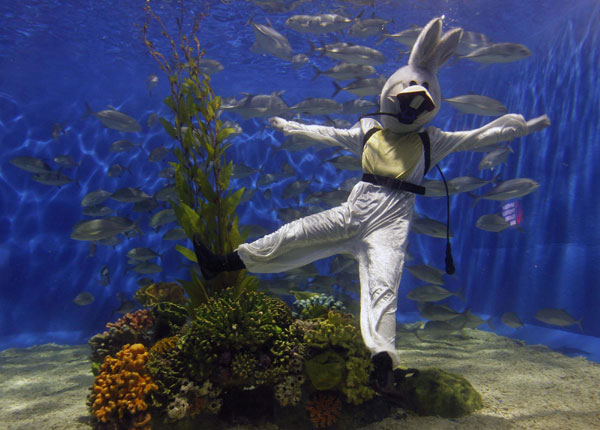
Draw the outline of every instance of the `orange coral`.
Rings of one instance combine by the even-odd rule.
[[[342,406],[340,396],[332,392],[317,392],[312,397],[306,409],[308,411],[310,420],[315,428],[326,428],[334,424],[341,417],[341,408]]]
[[[135,312],[126,314],[122,317],[118,319],[115,323],[107,323],[106,326],[109,329],[113,327],[120,329],[125,325],[126,325],[135,331],[142,331],[152,326],[154,322],[154,316],[151,309],[142,309]]]
[[[140,429],[149,430],[150,414],[145,412],[148,406],[144,399],[151,391],[159,389],[146,372],[145,365],[148,359],[148,353],[142,344],[138,343],[133,345],[127,344],[117,353],[115,359],[111,356],[106,357],[94,382],[92,398],[92,412],[98,420],[104,423],[110,422],[114,423],[131,421],[131,429]]]

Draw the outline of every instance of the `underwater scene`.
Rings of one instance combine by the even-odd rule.
[[[597,1],[389,0],[122,0],[74,1],[0,2],[0,363],[0,429],[311,429],[315,428],[408,429],[600,429],[600,231],[595,222],[600,206],[594,187],[600,156],[600,87],[596,81],[600,57],[600,5]]]

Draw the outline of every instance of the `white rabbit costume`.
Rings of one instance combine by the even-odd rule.
[[[338,207],[299,219],[285,225],[276,231],[251,243],[240,245],[236,251],[247,270],[256,273],[274,273],[286,271],[335,254],[343,253],[352,255],[359,263],[360,285],[360,325],[364,342],[373,355],[387,351],[396,367],[400,362],[395,346],[397,293],[401,278],[407,241],[416,194],[365,181],[364,179],[355,185],[347,201]],[[521,115],[508,114],[476,130],[457,132],[446,132],[431,126],[424,129],[425,125],[434,118],[441,105],[441,94],[436,72],[453,54],[463,32],[457,28],[442,34],[442,20],[438,18],[431,21],[424,27],[414,46],[407,65],[396,71],[384,85],[380,98],[381,124],[372,119],[362,119],[356,128],[344,129],[314,125],[306,125],[276,117],[270,120],[272,126],[286,134],[298,134],[343,147],[361,157],[364,173],[378,177],[392,178],[418,186],[423,180],[425,164],[424,147],[417,132],[424,131],[430,140],[430,167],[434,165],[450,153],[489,145],[542,129],[550,123],[545,116],[527,123]],[[374,126],[383,129],[371,135],[363,146],[364,137]]]

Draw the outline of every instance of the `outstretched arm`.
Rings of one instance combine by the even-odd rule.
[[[550,122],[549,118],[545,115],[526,121],[522,115],[514,114],[507,114],[491,122],[480,128],[468,131],[452,132],[445,132],[434,127],[429,127],[427,131],[430,137],[431,143],[431,165],[433,166],[447,155],[453,152],[475,149],[514,139],[535,132],[540,131],[549,126]]]
[[[350,151],[360,157],[362,153],[362,141],[365,133],[372,127],[377,125],[376,121],[370,119],[361,121],[360,126],[348,129],[340,129],[333,127],[314,125],[307,125],[292,121],[288,121],[279,117],[273,117],[269,119],[270,126],[281,131],[287,135],[300,135],[333,146],[338,146]]]

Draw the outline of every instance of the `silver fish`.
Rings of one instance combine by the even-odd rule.
[[[482,230],[492,232],[501,232],[507,229],[511,226],[502,216],[495,214],[488,214],[480,216],[476,222],[476,227]]]
[[[373,66],[385,63],[385,56],[379,51],[370,47],[343,42],[335,42],[337,43],[327,44],[320,48],[315,48],[315,50],[320,51],[325,55],[337,60],[348,63],[357,64],[369,65]]]
[[[187,236],[184,229],[180,227],[177,227],[167,231],[162,237],[163,240],[182,240],[187,238]]]
[[[256,117],[268,117],[281,115],[288,110],[288,106],[281,97],[282,91],[280,92],[274,92],[270,95],[264,94],[255,95],[249,94],[245,94],[245,97],[239,100],[230,100],[225,102],[221,107],[224,110],[230,111],[239,114],[245,119]]]
[[[143,262],[134,266],[131,270],[137,273],[142,274],[151,274],[158,273],[162,271],[162,267],[156,264],[148,262]]]
[[[158,177],[166,179],[174,179],[175,177],[175,173],[176,171],[174,167],[170,166],[163,168],[158,174]]]
[[[454,54],[458,56],[462,56],[467,55],[475,50],[492,44],[492,41],[486,36],[484,34],[470,31],[463,31],[460,41],[456,49]]]
[[[123,174],[125,170],[129,171],[129,168],[126,168],[121,165],[117,163],[115,163],[110,166],[107,172],[108,176],[111,177],[119,177]]]
[[[373,111],[378,106],[373,102],[368,100],[358,99],[347,101],[342,104],[342,113],[346,115],[361,115]]]
[[[344,30],[352,24],[353,20],[338,14],[333,14],[310,15],[293,15],[286,20],[285,25],[291,29],[303,33],[322,34]]]
[[[478,166],[479,170],[493,169],[501,164],[506,162],[509,154],[514,152],[510,146],[504,147],[495,149],[486,155],[480,162]]]
[[[309,57],[305,54],[297,54],[292,57],[291,61],[290,61],[292,66],[295,70],[300,68],[309,61]]]
[[[32,173],[47,173],[52,172],[52,169],[42,160],[38,158],[27,156],[22,156],[18,157],[15,157],[10,160],[10,163],[22,170]]]
[[[430,284],[443,285],[444,281],[442,277],[446,272],[445,271],[426,264],[421,265],[405,266],[406,268],[414,277]]]
[[[168,185],[158,191],[154,194],[154,198],[158,201],[168,201],[170,200],[177,201],[178,198],[176,188],[173,186]]]
[[[152,94],[152,90],[158,83],[159,79],[157,75],[155,74],[150,74],[146,79],[146,87],[149,94]]]
[[[445,305],[438,305],[428,302],[419,302],[418,305],[419,313],[422,318],[433,321],[448,321],[460,315],[460,313],[453,309]]]
[[[101,189],[100,189],[87,193],[83,198],[81,202],[81,206],[85,207],[94,206],[98,205],[102,203],[112,196],[112,193]]]
[[[385,39],[389,38],[410,48],[412,48],[418,37],[421,32],[422,28],[415,25],[411,28],[392,34],[388,34],[384,33],[377,43],[378,44],[382,43]]]
[[[535,316],[536,319],[547,324],[562,327],[567,327],[576,324],[581,332],[583,334],[583,328],[581,323],[582,319],[576,320],[564,309],[550,308],[544,308],[537,312]]]
[[[134,248],[127,252],[127,257],[132,260],[139,261],[145,261],[156,258],[161,257],[161,255],[157,253],[153,250],[149,248],[143,247]]]
[[[492,189],[480,196],[476,196],[472,206],[473,206],[481,199],[503,201],[524,196],[533,192],[541,185],[532,179],[524,178],[515,178],[501,183]]]
[[[174,210],[169,208],[170,209],[165,209],[160,211],[153,215],[148,225],[156,231],[162,226],[171,222],[178,221]]]
[[[492,316],[488,320],[484,320],[478,316],[472,313],[467,309],[463,313],[448,321],[448,323],[458,329],[466,328],[475,329],[482,325],[487,323],[492,330],[496,330],[492,322]]]
[[[292,199],[299,198],[299,196],[305,192],[307,188],[311,185],[313,181],[306,180],[304,181],[298,181],[292,182],[283,189],[282,194],[282,199]]]
[[[334,81],[333,84],[336,89],[331,97],[335,97],[342,90],[353,94],[360,97],[380,94],[381,90],[385,84],[386,78],[382,76],[375,78],[359,78],[342,87]]]
[[[210,75],[217,73],[223,70],[224,68],[222,64],[218,61],[213,59],[200,58],[197,62],[200,72],[205,74]]]
[[[105,110],[94,112],[86,102],[86,107],[88,111],[88,114],[92,115],[99,119],[105,127],[117,130],[123,132],[140,132],[141,128],[139,124],[135,119],[128,115],[118,111],[112,108]]]
[[[523,45],[514,43],[495,43],[490,45],[479,48],[461,57],[465,59],[483,64],[504,63],[518,61],[531,55],[531,51]]]
[[[287,151],[303,151],[312,148],[319,150],[320,149],[328,148],[329,146],[323,143],[318,140],[312,138],[301,135],[295,134],[287,137],[281,145],[279,149]]]
[[[243,164],[235,164],[233,165],[232,174],[232,179],[243,179],[248,177],[254,174],[259,172],[259,169],[256,169],[252,167],[247,166]]]
[[[346,201],[349,195],[349,191],[338,189],[334,190],[328,191],[321,191],[313,192],[308,196],[304,199],[305,204],[311,204],[324,206],[329,207],[335,207]]]
[[[121,139],[112,143],[108,150],[111,152],[125,152],[137,147],[140,147],[140,144],[135,144],[129,140],[125,139]]]
[[[115,200],[125,203],[135,203],[149,198],[151,197],[138,188],[127,187],[116,190],[110,197]]]
[[[101,268],[100,273],[100,282],[102,286],[108,286],[110,283],[110,271],[107,265],[105,265]]]
[[[123,293],[119,292],[117,296],[120,302],[119,306],[114,312],[121,314],[127,314],[132,312],[138,308],[139,304],[137,301],[128,299],[126,297]]]
[[[60,172],[46,172],[44,173],[37,173],[33,174],[31,178],[35,181],[47,185],[56,186],[60,186],[74,182],[75,180]]]
[[[325,161],[334,165],[337,169],[344,170],[358,171],[362,171],[362,164],[361,159],[355,156],[351,155],[341,155],[329,159]]]
[[[94,297],[91,293],[87,292],[83,292],[78,294],[77,295],[73,300],[73,303],[77,304],[79,306],[85,306],[90,304],[94,302],[95,298]]]
[[[313,80],[322,75],[324,75],[337,80],[348,80],[362,78],[366,77],[375,73],[375,68],[369,65],[346,63],[341,63],[328,70],[322,71],[313,66],[316,74],[313,78]]]
[[[464,113],[485,116],[498,116],[506,114],[508,110],[504,104],[497,100],[490,97],[480,95],[470,94],[444,99],[442,101],[449,103],[454,108]]]
[[[148,161],[151,162],[160,162],[170,153],[170,149],[160,146],[161,147],[154,148],[150,153],[148,157]]]
[[[307,98],[307,99],[299,103],[294,106],[290,107],[290,111],[304,114],[309,115],[327,115],[335,113],[340,113],[342,109],[342,105],[334,100],[326,98]]]
[[[464,298],[462,295],[462,288],[455,292],[451,292],[437,285],[432,284],[428,284],[415,288],[408,293],[406,297],[411,300],[422,302],[435,302],[440,301],[452,296],[456,296],[464,302]]]
[[[53,161],[63,168],[71,168],[75,167],[78,163],[75,162],[73,158],[69,155],[58,155],[53,158]]]
[[[432,219],[426,218],[414,218],[411,223],[411,231],[412,231],[418,234],[424,234],[436,238],[446,238],[447,227],[446,224]],[[450,233],[450,237],[454,237],[451,231]]]
[[[86,207],[82,210],[82,214],[86,216],[97,217],[105,217],[111,215],[114,211],[110,208],[106,206],[98,205],[94,205],[92,206],[88,206]]]
[[[284,60],[287,61],[291,61],[293,55],[292,53],[292,49],[287,38],[273,28],[269,21],[268,25],[258,24],[251,22],[256,40],[251,49],[252,52],[262,54],[269,54]]]
[[[104,239],[108,239],[114,236],[136,230],[141,234],[141,231],[137,225],[132,221],[127,218],[112,216],[105,218],[79,222],[75,225],[71,234],[71,238],[75,240],[90,241],[98,241]]]
[[[512,328],[517,329],[523,326],[523,323],[515,312],[506,312],[506,313],[502,314],[501,319],[502,323]]]
[[[133,211],[138,212],[151,212],[155,210],[159,205],[158,201],[157,203],[153,198],[147,198],[140,201],[134,203],[133,207]]]
[[[272,185],[272,184],[283,180],[288,177],[287,176],[283,174],[274,173],[265,173],[267,174],[262,174],[257,180],[256,184],[260,187],[264,187]]]
[[[373,18],[362,19],[358,19],[349,29],[348,34],[353,37],[364,38],[377,35],[382,35],[385,30],[385,26],[392,21],[380,18],[371,17]]]

